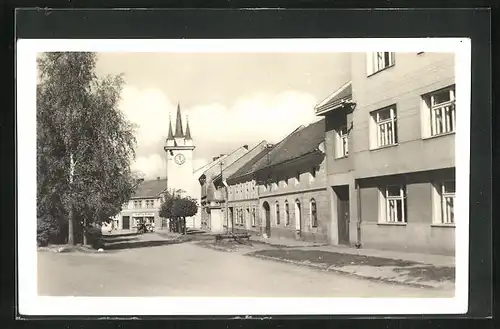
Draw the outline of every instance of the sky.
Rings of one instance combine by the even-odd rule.
[[[168,132],[169,114],[174,128],[177,104],[180,103],[184,126],[187,114],[195,146],[194,163],[195,170],[206,164],[215,156],[228,153],[244,145],[254,146],[263,140],[272,143],[277,143],[300,125],[306,125],[320,119],[314,115],[314,106],[349,80],[350,64],[348,53],[141,53],[98,53],[97,75],[124,74],[125,83],[121,96],[120,108],[131,122],[137,125],[136,137],[138,142],[133,170],[143,173],[146,179],[166,176],[166,163],[163,148]]]

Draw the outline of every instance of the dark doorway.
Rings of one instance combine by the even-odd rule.
[[[123,216],[122,219],[122,228],[125,229],[130,229],[130,217],[128,216]]]
[[[339,244],[344,244],[348,245],[350,243],[349,232],[350,213],[349,212],[349,185],[344,185],[342,186],[337,186],[333,187],[335,193],[337,197],[337,216],[338,230]]]
[[[234,231],[234,212],[233,207],[229,207],[228,210],[229,208],[229,221],[228,225],[230,226],[230,229],[233,233]]]
[[[265,221],[266,225],[265,228],[265,232],[269,238],[271,235],[271,224],[270,211],[270,207],[268,203],[269,202],[264,202],[263,205],[263,207],[265,215]]]

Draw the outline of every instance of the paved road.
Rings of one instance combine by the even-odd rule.
[[[223,252],[201,247],[191,243],[185,243],[164,246],[119,250],[108,253],[66,253],[38,252],[38,287],[40,295],[61,296],[194,296],[259,297],[450,297],[454,292],[448,291],[417,288],[370,281],[340,274],[323,272],[318,270],[245,256],[237,253]]]

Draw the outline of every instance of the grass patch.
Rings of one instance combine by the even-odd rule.
[[[361,255],[340,253],[317,250],[285,249],[287,250],[278,249],[274,250],[265,250],[257,251],[251,254],[284,259],[292,261],[303,262],[309,262],[317,264],[325,264],[329,266],[337,266],[360,265],[379,267],[383,266],[402,267],[421,265],[421,264],[414,262],[376,257],[372,257]]]

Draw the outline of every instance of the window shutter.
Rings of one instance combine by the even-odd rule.
[[[374,69],[373,66],[373,53],[371,52],[367,52],[366,55],[366,75],[368,76],[372,74]]]

